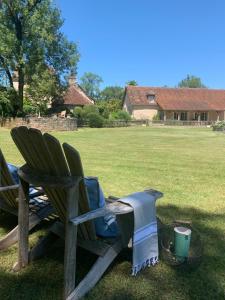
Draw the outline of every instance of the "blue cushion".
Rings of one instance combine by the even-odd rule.
[[[9,163],[7,163],[7,164],[9,171],[10,172],[13,179],[16,184],[20,184],[19,183],[18,168],[15,166]]]
[[[105,206],[105,198],[102,190],[96,177],[85,177],[85,184],[87,188],[88,193],[89,203],[91,210],[94,210]],[[108,215],[104,217],[100,217],[94,220],[96,232],[97,235],[103,237],[116,237],[118,234],[118,225],[117,227],[116,219],[114,215],[108,214],[110,215]]]
[[[94,210],[105,206],[105,198],[102,190],[96,177],[85,177],[85,184],[87,188],[88,193],[89,203],[91,210]],[[98,236],[105,237],[116,237],[118,234],[118,227],[117,225],[115,216],[109,214],[108,216],[98,218],[94,220],[96,233]],[[19,168],[7,162],[8,168],[16,184],[20,183],[19,182],[18,169]],[[34,193],[38,191],[33,188],[30,188],[29,192],[30,196]]]
[[[7,164],[8,168],[15,183],[15,184],[19,184],[18,168],[18,167],[15,166],[15,165],[8,163]],[[29,195],[31,196],[37,192],[37,190],[35,188],[31,187],[29,189]]]

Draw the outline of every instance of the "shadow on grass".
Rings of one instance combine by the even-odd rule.
[[[158,299],[225,299],[225,238],[224,234],[225,220],[225,213],[216,214],[193,208],[188,207],[182,208],[172,205],[167,205],[156,208],[161,221],[168,223],[176,219],[188,219],[193,221],[193,227],[200,231],[204,246],[204,255],[201,265],[196,269],[191,272],[187,272],[181,269],[168,266],[161,260],[157,266],[144,270],[135,278],[130,276],[131,261],[131,252],[126,250],[122,253],[110,267],[100,282],[96,286],[84,299],[92,299]],[[14,247],[0,253],[0,299],[32,299],[36,300],[43,299],[61,299],[63,280],[63,242],[59,241],[51,249],[46,257],[35,262],[18,274],[10,272],[10,266],[15,262],[17,249]],[[93,264],[95,257],[86,251],[78,250],[78,280],[87,272],[89,267]],[[4,219],[0,215],[0,223]]]

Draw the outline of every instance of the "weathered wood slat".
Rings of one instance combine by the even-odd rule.
[[[133,211],[133,209],[131,206],[123,204],[119,202],[115,202],[117,203],[112,203],[105,206],[105,207],[94,210],[82,215],[70,220],[73,224],[77,226],[78,225],[85,222],[101,217],[105,216],[109,214],[116,214],[114,215],[121,214],[125,214],[129,213]]]
[[[78,214],[79,189],[79,184],[67,190],[67,201],[66,220],[65,229],[66,233],[65,237],[65,241],[64,264],[64,296],[65,298],[74,290],[75,286],[76,264],[76,260],[77,238],[77,226],[74,226],[68,221],[72,218],[76,217]],[[75,198],[78,201],[74,201],[74,196]]]
[[[16,184],[15,183],[9,171],[4,157],[0,149],[0,187],[12,186]],[[4,199],[6,203],[8,203],[11,207],[15,207],[16,209],[17,205],[16,199],[18,196],[18,190],[10,189],[10,190],[2,192],[0,192],[0,197]]]
[[[17,183],[16,185],[14,185],[3,187],[0,186],[0,192],[2,192],[12,190],[18,190],[19,186]]]
[[[77,151],[72,147],[66,143],[64,143],[63,146],[64,151],[70,170],[71,175],[74,176],[80,176],[84,179],[84,174],[80,156],[78,151]],[[89,212],[90,210],[88,199],[87,189],[86,188],[84,182],[84,180],[81,180],[80,185],[80,195],[79,208],[79,212],[82,213]],[[94,224],[89,222],[85,224],[80,226],[81,229],[84,236],[84,238],[94,240],[96,239],[96,235],[94,225]]]
[[[19,190],[19,204],[18,221],[19,225],[18,236],[19,250],[18,263],[18,267],[21,268],[25,267],[28,263],[28,250],[29,244],[28,240],[29,228],[29,184],[22,180],[21,179],[21,184]]]

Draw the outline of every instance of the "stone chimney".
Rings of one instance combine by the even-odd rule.
[[[68,78],[68,82],[69,86],[75,85],[76,87],[77,85],[76,76],[75,72],[71,71],[71,73],[69,77]]]

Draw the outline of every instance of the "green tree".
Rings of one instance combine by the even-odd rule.
[[[16,101],[12,104],[15,112],[23,110],[24,88],[25,84],[31,87],[36,75],[40,77],[43,71],[54,70],[51,74],[57,84],[62,82],[62,75],[67,74],[70,70],[75,68],[79,57],[76,45],[68,41],[60,30],[63,23],[59,10],[54,5],[52,0],[2,0],[0,8],[0,67],[8,78],[9,85],[13,90],[13,71],[18,70],[18,90],[16,94]]]
[[[187,75],[186,78],[185,78],[178,83],[178,87],[183,88],[181,87],[194,88],[206,88],[206,87],[202,82],[200,78],[192,75]]]
[[[129,80],[131,81],[126,82],[126,85],[137,86],[138,85],[137,81],[133,80]]]
[[[12,107],[11,102],[12,102],[15,95],[14,92],[14,90],[12,89],[0,88],[0,116],[3,117],[10,115],[12,112]]]
[[[108,118],[110,114],[111,113],[118,112],[116,111],[121,110],[122,106],[122,100],[118,99],[111,99],[113,100],[103,101],[97,101],[96,104],[98,108],[100,113],[104,118]]]
[[[123,100],[124,94],[124,88],[119,86],[107,86],[101,91],[101,95],[100,96],[101,100],[107,100],[105,101],[114,100]]]
[[[85,91],[88,96],[95,100],[97,100],[100,96],[100,85],[103,81],[101,77],[99,75],[89,72],[85,72],[83,76],[80,79],[80,84],[81,88]]]
[[[31,105],[35,108],[36,112],[41,113],[45,113],[47,110],[49,104],[51,104],[52,99],[57,96],[58,93],[59,95],[62,89],[57,78],[52,72],[47,69],[43,69],[42,73],[33,75],[30,84],[26,89],[26,93],[29,98]]]

